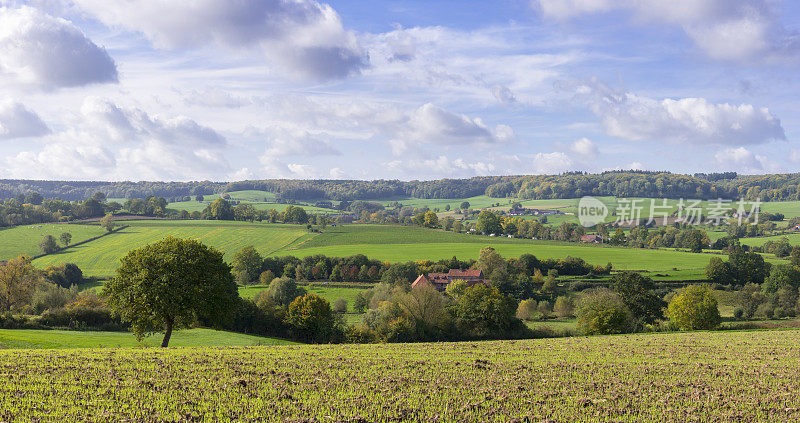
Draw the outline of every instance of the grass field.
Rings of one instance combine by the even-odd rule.
[[[364,292],[367,290],[355,288],[329,287],[311,286],[302,286],[306,291],[320,296],[328,301],[332,306],[337,299],[342,299],[347,300],[348,312],[353,312],[353,305],[356,297],[359,292]],[[265,285],[253,285],[239,288],[239,295],[243,298],[247,298],[252,299],[258,292],[266,290],[269,287]]]
[[[297,225],[270,225],[257,223],[200,221],[128,221],[130,227],[92,242],[71,248],[57,254],[49,255],[35,260],[34,264],[39,267],[68,262],[76,263],[88,276],[106,276],[113,275],[121,259],[128,251],[162,239],[169,235],[180,237],[197,239],[224,252],[226,260],[230,260],[233,254],[247,245],[254,245],[264,256],[289,244],[307,233],[304,227]]]
[[[616,269],[642,270],[665,272],[673,269],[698,271],[706,266],[711,256],[678,251],[637,249],[559,242],[516,239],[470,235],[412,227],[373,225],[348,225],[328,229],[322,233],[308,233],[303,226],[255,223],[207,221],[129,221],[130,227],[95,241],[68,249],[60,253],[36,259],[34,263],[40,267],[67,262],[77,263],[87,276],[108,276],[113,274],[121,257],[130,250],[162,239],[168,235],[195,238],[223,251],[227,259],[244,246],[253,245],[264,255],[292,255],[301,257],[316,254],[341,257],[356,254],[364,254],[371,258],[393,262],[428,259],[435,260],[456,256],[461,259],[477,259],[480,248],[491,245],[506,257],[517,257],[527,252],[542,258],[580,257],[593,264],[602,265],[611,262]]]
[[[145,338],[140,343],[131,332],[68,331],[62,330],[42,330],[0,329],[0,349],[49,349],[82,348],[135,347],[151,347],[160,345],[163,335],[159,334]],[[281,345],[294,343],[282,339],[262,337],[208,329],[191,329],[173,332],[169,346],[194,347],[225,346]]]
[[[45,235],[51,235],[57,238],[64,232],[68,232],[72,234],[72,244],[97,236],[102,235],[105,231],[97,225],[57,224],[40,224],[38,225],[27,225],[0,229],[0,260],[5,260],[16,257],[21,254],[25,254],[29,256],[33,256],[40,253],[38,245]]]
[[[800,245],[800,233],[794,233],[794,234],[771,236],[767,237],[740,238],[740,243],[745,244],[751,246],[762,246],[768,241],[778,242],[782,238],[786,237],[791,245]]]
[[[568,422],[679,422],[694,421],[780,422],[800,420],[800,397],[796,393],[800,380],[800,330],[779,331],[683,333],[461,343],[152,349],[99,349],[0,351],[0,383],[2,418],[7,421],[461,421],[488,422],[531,421]]]

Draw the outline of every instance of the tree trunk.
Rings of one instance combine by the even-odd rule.
[[[168,319],[165,325],[165,333],[161,346],[163,348],[168,347],[173,328],[173,323],[172,319]]]

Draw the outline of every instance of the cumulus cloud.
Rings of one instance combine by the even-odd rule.
[[[30,7],[12,8],[0,7],[0,79],[7,79],[13,83],[46,89],[79,86],[95,83],[117,82],[118,76],[115,63],[105,50],[92,42],[78,28],[68,21],[50,16]]]
[[[584,158],[590,159],[599,156],[599,150],[597,146],[594,142],[589,139],[584,137],[577,140],[572,143],[569,147],[570,151]]]
[[[562,152],[554,152],[550,153],[538,153],[534,155],[532,162],[532,173],[537,174],[558,174],[572,169],[574,165],[574,161],[566,154]]]
[[[4,140],[31,137],[39,137],[51,133],[48,127],[36,113],[30,110],[20,103],[11,101],[0,103],[0,140]]]
[[[498,125],[494,128],[488,127],[481,118],[471,118],[465,115],[453,113],[429,103],[427,103],[410,113],[408,123],[407,133],[410,137],[436,144],[455,145],[461,145],[477,143],[501,143],[513,139],[515,133],[508,125]]]
[[[26,151],[6,160],[6,172],[14,177],[37,178],[74,178],[150,180],[181,180],[205,178],[212,174],[222,175],[230,169],[223,154],[227,143],[226,139],[212,129],[186,117],[168,117],[153,116],[139,109],[121,107],[107,100],[96,98],[87,98],[76,117],[74,125],[61,132],[54,133],[44,138],[46,145],[39,151]]]
[[[425,175],[425,177],[460,177],[483,176],[492,174],[496,169],[495,165],[489,162],[481,161],[470,162],[462,158],[451,159],[443,155],[434,158],[421,160],[394,160],[383,164],[390,170],[399,173],[405,176],[410,175],[414,175],[415,179],[418,175]]]
[[[637,21],[648,25],[654,22],[660,22],[681,27],[688,37],[712,59],[739,61],[755,58],[792,56],[796,58],[800,48],[797,35],[784,27],[776,13],[774,2],[767,0],[674,0],[670,1],[654,0],[539,0],[532,3],[542,11],[545,17],[561,20],[567,20],[581,15],[619,10],[631,11]]]
[[[110,2],[103,0],[75,0],[79,6],[107,24],[141,32],[159,48],[172,49],[200,47],[213,44],[234,48],[259,48],[273,61],[291,73],[319,79],[340,78],[356,73],[367,66],[367,58],[359,46],[355,35],[343,27],[340,16],[329,5],[310,0],[243,0],[231,2],[212,0],[200,0],[188,2],[149,0]]]
[[[721,150],[716,153],[714,157],[719,167],[724,170],[731,170],[744,173],[754,173],[766,171],[773,171],[777,170],[777,165],[769,160],[764,156],[755,154],[751,151],[743,147],[731,148]]]
[[[270,129],[248,131],[248,137],[255,137],[266,141],[267,147],[264,155],[269,156],[281,157],[288,156],[307,156],[340,155],[341,153],[327,138],[327,134],[315,134],[305,130],[292,130],[281,128],[268,128]]]
[[[653,99],[626,92],[617,92],[595,81],[577,87],[578,95],[587,99],[591,109],[600,119],[607,134],[632,141],[653,140],[702,144],[737,145],[746,145],[786,139],[785,134],[779,118],[772,114],[767,108],[744,104],[712,103],[703,98],[664,99],[660,100]]]

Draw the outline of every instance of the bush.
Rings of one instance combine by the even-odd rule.
[[[527,299],[520,302],[517,308],[516,317],[522,320],[529,321],[534,320],[538,315],[537,304],[536,300],[531,299]]]
[[[80,307],[71,307],[45,311],[38,320],[42,324],[51,327],[62,327],[72,329],[85,329],[109,331],[121,331],[126,330],[128,326],[123,324],[118,317],[114,317],[110,309],[104,308]]]
[[[57,266],[50,266],[44,270],[44,274],[45,278],[58,285],[65,288],[69,288],[70,286],[80,284],[83,280],[83,275],[81,270],[75,263],[67,263]]]
[[[582,332],[589,335],[598,334],[626,333],[633,329],[634,323],[632,314],[618,294],[605,288],[595,288],[587,291],[579,301],[577,313],[579,327]]]
[[[55,237],[51,235],[45,235],[39,244],[39,248],[42,254],[50,254],[56,252],[59,248]]]
[[[286,323],[290,325],[298,338],[315,342],[328,342],[331,338],[333,332],[335,320],[329,303],[324,299],[312,293],[308,293],[301,297],[298,297],[292,301],[288,308],[286,319]]]
[[[361,292],[360,292],[356,295],[353,306],[355,312],[360,313],[364,313],[367,307],[367,301],[363,293]]]
[[[262,285],[269,285],[275,278],[275,277],[274,273],[270,270],[265,270],[267,271],[262,272],[259,277],[259,284]]]
[[[717,302],[708,286],[702,285],[689,285],[681,292],[674,296],[667,309],[667,316],[671,324],[675,327],[681,330],[690,330],[713,329],[717,328],[721,322],[721,318],[717,306]]]
[[[735,319],[740,320],[744,317],[744,310],[740,307],[736,307],[734,310],[733,315]]]
[[[333,309],[334,312],[342,314],[347,312],[347,302],[345,299],[339,298],[334,302]]]
[[[574,309],[571,299],[567,297],[563,296],[559,296],[556,300],[553,311],[559,318],[563,318],[572,317]]]
[[[305,290],[298,286],[294,280],[286,277],[273,279],[269,285],[268,291],[273,300],[279,305],[288,305],[295,299],[301,296],[305,293]]]
[[[51,309],[63,308],[69,303],[75,300],[78,294],[77,287],[68,288],[64,288],[57,285],[52,285],[48,284],[38,288],[34,293],[31,302],[32,313],[39,314],[46,310]]]

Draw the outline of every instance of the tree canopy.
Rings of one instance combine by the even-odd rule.
[[[214,322],[221,321],[235,305],[239,297],[230,266],[224,262],[222,253],[193,239],[182,239],[170,236],[161,241],[131,251],[121,259],[121,264],[116,276],[104,286],[103,292],[108,298],[108,304],[123,321],[130,322],[135,334],[140,340],[144,335],[164,331],[162,347],[167,347],[173,330],[188,327],[199,317]]]

